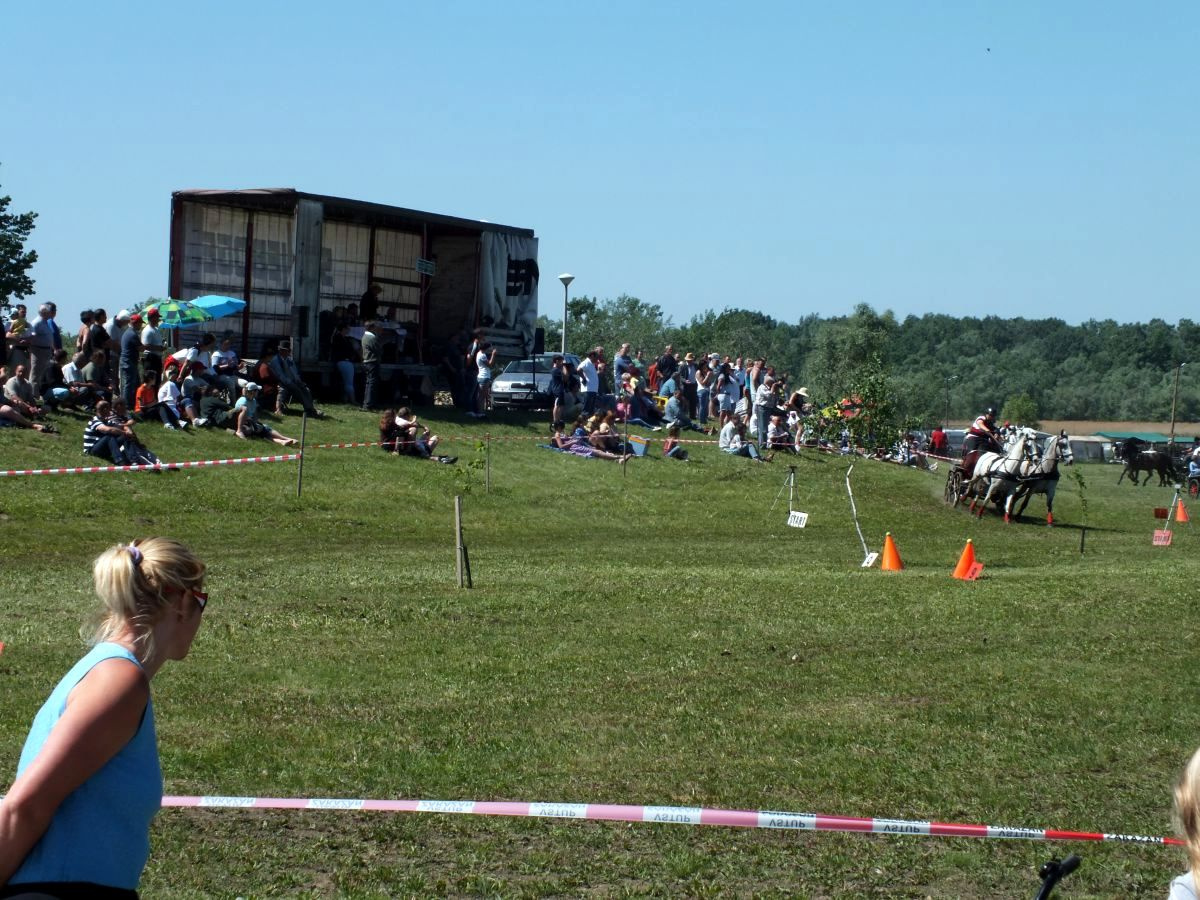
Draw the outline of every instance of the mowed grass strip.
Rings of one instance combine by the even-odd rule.
[[[212,604],[190,659],[166,668],[154,686],[167,791],[184,794],[492,799],[699,805],[1166,834],[1171,780],[1200,738],[1195,722],[1194,530],[1177,524],[1174,547],[1152,548],[1153,507],[1170,502],[1169,489],[1116,486],[1117,467],[1084,466],[1085,495],[1070,475],[1061,480],[1052,530],[1036,497],[1023,524],[973,518],[942,503],[944,476],[859,460],[851,477],[864,535],[876,551],[890,530],[907,568],[899,574],[865,569],[845,490],[847,459],[807,453],[795,463],[807,529],[786,528],[786,459],[762,466],[695,445],[692,463],[646,458],[622,467],[537,449],[545,424],[528,416],[471,424],[439,411],[428,417],[458,466],[389,457],[375,448],[310,450],[298,499],[295,463],[147,473],[0,479],[0,518],[7,553],[0,574],[0,677],[6,702],[0,722],[0,755],[11,773],[33,712],[80,651],[77,626],[91,608],[90,562],[107,544],[149,533],[186,538],[210,561]],[[1031,896],[1038,863],[1076,849],[1086,863],[1068,883],[1072,897],[1158,895],[1184,862],[1178,850],[591,823],[330,812],[166,810],[158,819],[144,889],[155,896]],[[78,424],[62,416],[63,437],[0,430],[0,466],[79,465]],[[145,429],[146,440],[166,461],[268,454],[274,445]],[[308,442],[376,439],[373,417],[335,406],[332,420],[308,423]],[[461,494],[475,589],[458,590],[454,577],[453,495]],[[965,585],[948,577],[968,536],[985,568],[980,582]],[[492,491],[484,487],[489,432]],[[1078,552],[1086,498],[1086,553]]]

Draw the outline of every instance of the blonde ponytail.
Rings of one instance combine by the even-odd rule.
[[[94,583],[96,593],[103,605],[99,621],[89,637],[92,644],[110,640],[130,626],[134,632],[139,655],[147,659],[154,651],[152,629],[169,603],[168,589],[185,590],[202,588],[206,567],[195,554],[181,543],[171,538],[152,537],[114,546],[103,552],[94,562]]]

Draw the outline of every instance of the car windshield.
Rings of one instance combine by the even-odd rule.
[[[504,369],[503,374],[530,374],[534,372],[534,360],[520,360],[511,362]],[[542,373],[549,372],[550,367],[548,362],[542,361],[537,361],[537,372]]]

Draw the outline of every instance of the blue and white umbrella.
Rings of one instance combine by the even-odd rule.
[[[240,313],[246,306],[246,302],[239,299],[217,295],[206,295],[190,300],[191,305],[203,310],[215,319]]]

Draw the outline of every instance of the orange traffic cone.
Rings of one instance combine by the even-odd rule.
[[[966,545],[951,576],[958,579],[966,579],[967,575],[976,562],[972,540],[968,538]]]
[[[1185,523],[1190,522],[1190,518],[1186,510],[1186,508],[1181,499],[1177,503],[1176,508],[1175,521],[1178,522]]]
[[[882,571],[902,571],[904,567],[893,539],[889,531],[885,536],[885,540],[882,555],[882,559],[880,567]]]

